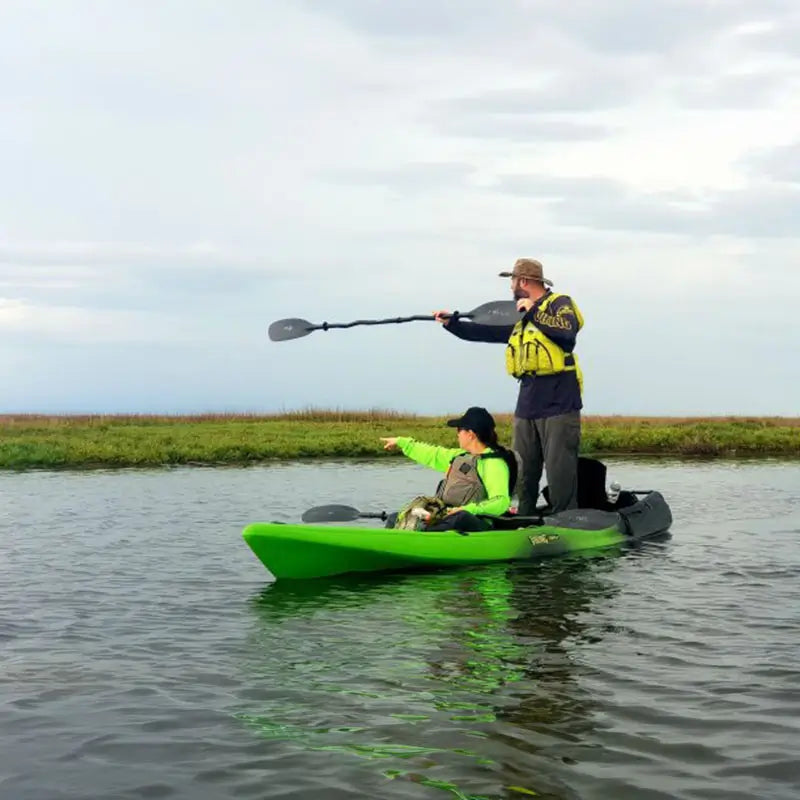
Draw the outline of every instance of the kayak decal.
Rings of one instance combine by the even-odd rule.
[[[559,536],[556,534],[541,534],[528,537],[531,544],[534,545],[548,544],[555,541],[559,540]]]

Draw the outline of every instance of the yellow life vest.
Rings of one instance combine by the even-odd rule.
[[[545,298],[534,315],[534,322],[517,322],[509,338],[506,348],[506,371],[515,378],[520,378],[525,375],[550,375],[570,371],[576,371],[581,393],[583,388],[583,378],[576,354],[568,353],[536,327],[535,322],[538,320],[552,327],[561,327],[568,328],[568,323],[561,320],[561,313],[549,314],[548,309],[552,302],[563,295],[552,293]],[[584,319],[574,300],[570,305],[577,320],[579,330],[583,327]]]

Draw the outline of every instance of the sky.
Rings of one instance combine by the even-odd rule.
[[[386,3],[369,0],[114,0],[4,0],[0,5],[0,412],[109,413],[269,412],[309,408],[382,409],[439,414],[481,404],[496,412],[513,411],[518,384],[504,373],[503,345],[461,342],[432,322],[317,332],[293,342],[270,342],[267,327],[280,317],[334,322],[459,310],[510,297],[508,280],[497,277],[519,257],[539,258],[557,290],[571,294],[586,319],[577,349],[585,374],[584,413],[655,415],[800,415],[800,186],[800,5],[794,0],[426,0]]]

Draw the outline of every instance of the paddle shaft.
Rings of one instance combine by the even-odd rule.
[[[357,326],[381,325],[390,324],[397,324],[415,321],[431,321],[437,319],[432,315],[414,315],[410,316],[390,318],[374,320],[357,320],[346,323],[332,323],[324,322],[318,325],[312,325],[307,328],[308,331],[351,328]],[[474,316],[471,312],[462,314],[454,313],[456,314],[442,315],[442,318],[449,319],[455,316],[462,318],[468,319]]]

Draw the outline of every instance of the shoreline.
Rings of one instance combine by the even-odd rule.
[[[12,414],[0,415],[0,470],[183,466],[237,466],[302,459],[397,458],[403,455],[381,450],[380,436],[405,435],[445,446],[455,446],[454,432],[443,423],[456,415],[419,415],[383,410],[351,411],[310,409],[276,414],[112,415],[54,415]],[[583,417],[581,453],[585,455],[755,459],[781,457],[800,457],[800,417],[647,417],[587,415]],[[511,413],[496,413],[500,442],[511,445]]]

